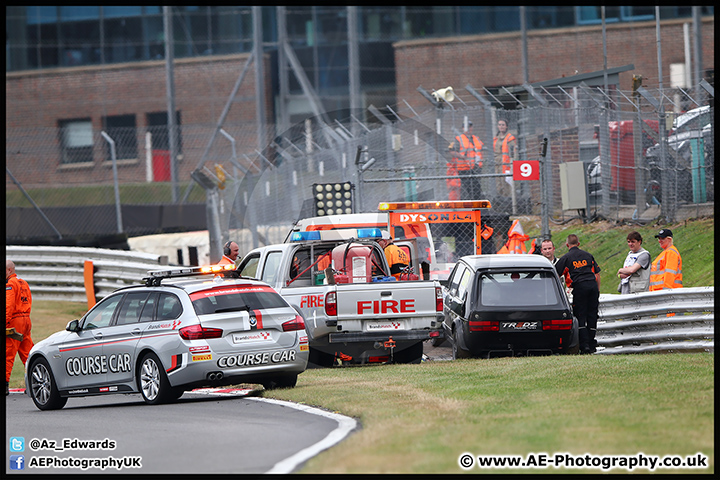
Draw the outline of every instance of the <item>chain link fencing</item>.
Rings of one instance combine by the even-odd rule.
[[[506,109],[457,89],[453,103],[441,101],[419,112],[402,100],[393,106],[374,107],[331,121],[311,117],[278,134],[272,124],[264,130],[272,140],[262,152],[256,148],[258,128],[251,124],[205,125],[178,125],[179,152],[175,183],[169,156],[166,128],[150,128],[147,133],[133,127],[114,127],[101,131],[77,124],[53,128],[22,129],[6,128],[6,240],[58,235],[125,233],[130,236],[204,228],[207,194],[219,185],[217,213],[223,236],[248,227],[254,245],[270,241],[259,226],[289,227],[300,218],[314,215],[312,184],[350,181],[353,185],[354,212],[374,212],[382,201],[448,200],[450,184],[459,178],[447,173],[452,157],[451,145],[469,122],[484,145],[477,198],[491,200],[493,213],[509,215],[544,215],[552,222],[561,222],[579,215],[591,219],[648,221],[660,218],[672,222],[679,208],[699,208],[714,203],[714,108],[711,96],[696,99],[683,92],[691,102],[685,113],[674,113],[667,92],[613,92],[609,97],[599,89],[582,86],[568,89],[548,88],[519,103],[519,109]],[[505,119],[517,140],[518,161],[538,161],[542,181],[510,181],[492,147],[498,119]],[[58,165],[64,170],[77,169],[77,174],[59,184],[55,183],[48,165]],[[192,171],[203,171],[212,182],[206,191],[191,180]],[[563,165],[582,162],[582,176],[564,178]],[[102,168],[82,168],[100,157]],[[586,203],[566,199],[578,194]],[[543,156],[542,146],[545,138],[548,146]],[[331,113],[322,118],[338,118]]]

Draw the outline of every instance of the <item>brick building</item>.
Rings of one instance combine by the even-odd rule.
[[[143,182],[148,174],[146,132],[160,130],[166,123],[165,61],[154,61],[12,71],[6,72],[6,132],[6,163],[17,179],[28,188],[39,185],[69,185],[111,181],[109,149],[97,135],[102,130],[114,131],[124,138],[118,161],[119,182]],[[522,84],[521,32],[411,39],[394,42],[394,98],[400,112],[406,113],[404,100],[414,108],[427,107],[427,103],[416,91],[417,87],[439,88],[451,85],[458,90],[468,84],[489,89]],[[247,53],[177,58],[174,67],[175,101],[180,129],[179,179],[186,181],[200,159],[235,83],[248,57]],[[599,25],[527,31],[529,82],[535,82],[603,69],[602,31]],[[620,89],[630,91],[632,74],[644,75],[646,86],[657,87],[657,51],[655,21],[607,24],[608,68],[632,63],[635,68],[620,75]],[[254,76],[249,72],[223,126],[237,141],[237,151],[251,153],[257,147]],[[683,24],[689,19],[661,20],[662,68],[666,78],[671,64],[684,62]],[[714,16],[701,17],[703,72],[714,71]],[[277,83],[271,78],[273,53],[265,55],[266,91],[272,93]],[[269,124],[274,124],[276,116],[275,93],[267,94],[266,115]],[[164,151],[168,143],[161,134],[154,137],[153,150]],[[151,157],[152,169],[156,168],[157,159]]]
[[[504,33],[432,39],[414,39],[395,43],[395,59],[397,98],[406,100],[414,108],[421,108],[428,103],[415,92],[420,83],[426,88],[443,88],[449,85],[458,90],[469,84],[481,91],[483,86],[492,91],[503,86],[519,85],[523,83],[522,57],[522,41],[520,32]],[[603,66],[603,42],[601,25],[530,31],[527,35],[528,69],[529,83],[537,82],[601,70]],[[643,75],[643,85],[653,88],[658,88],[658,72],[656,30],[656,21],[612,24],[606,25],[607,61],[608,68],[634,64],[634,70],[620,74],[620,90],[631,91],[633,75]],[[683,25],[687,20],[678,19],[661,21],[662,76],[669,76],[670,64],[685,63]],[[703,71],[714,71],[714,17],[704,17],[702,21],[702,49]],[[401,103],[399,107],[404,113],[409,114]]]

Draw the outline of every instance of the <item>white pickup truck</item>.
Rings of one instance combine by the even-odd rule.
[[[397,280],[389,275],[389,268],[383,251],[375,241],[381,236],[378,228],[363,229],[320,232],[294,232],[292,242],[256,248],[244,256],[237,269],[241,276],[256,278],[270,284],[292,305],[304,315],[309,338],[310,354],[309,363],[318,366],[393,362],[398,363],[420,363],[423,352],[423,341],[444,335],[441,328],[443,302],[441,286],[437,280]]]

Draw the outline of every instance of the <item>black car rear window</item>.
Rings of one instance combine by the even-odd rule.
[[[492,307],[521,307],[552,306],[560,304],[560,291],[557,280],[550,272],[492,272],[490,273],[481,273],[476,295],[481,305]]]
[[[289,307],[287,303],[278,293],[271,289],[259,287],[248,290],[244,290],[236,288],[226,289],[216,289],[194,293],[191,296],[192,303],[197,315],[227,312],[227,311],[258,310]]]

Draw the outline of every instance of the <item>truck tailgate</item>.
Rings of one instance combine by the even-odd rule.
[[[429,322],[436,319],[436,297],[435,282],[398,282],[341,284],[337,284],[337,321],[352,320],[398,320],[425,319]],[[423,328],[418,325],[408,325],[404,328]]]

